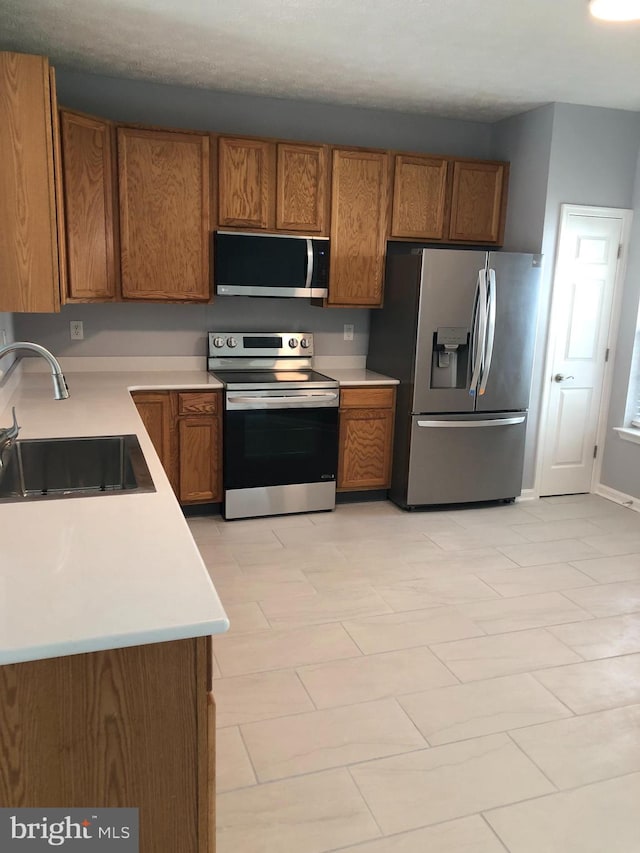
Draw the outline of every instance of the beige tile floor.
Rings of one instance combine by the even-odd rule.
[[[218,853],[640,853],[640,515],[591,494],[487,508],[407,513],[386,502],[340,505],[335,512],[226,523],[218,517],[190,518],[189,524],[232,622],[229,634],[214,639],[214,684],[218,715]]]

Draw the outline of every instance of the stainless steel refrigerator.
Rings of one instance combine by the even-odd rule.
[[[424,249],[408,255],[388,255],[383,308],[372,312],[367,368],[399,378],[396,416],[391,500],[404,507],[513,499],[520,494],[539,293],[541,259],[539,255],[441,249]]]

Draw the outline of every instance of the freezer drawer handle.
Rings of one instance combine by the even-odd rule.
[[[418,420],[416,424],[420,427],[439,428],[468,428],[505,426],[521,424],[525,422],[525,416],[497,419],[488,419],[467,421],[457,420],[448,421],[440,420]]]

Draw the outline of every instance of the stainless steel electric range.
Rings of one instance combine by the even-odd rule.
[[[310,333],[283,332],[274,333],[211,332],[208,336],[208,370],[224,383],[223,481],[224,485],[223,515],[227,519],[327,510],[335,508],[338,453],[338,419],[339,389],[338,382],[312,369],[313,337]]]

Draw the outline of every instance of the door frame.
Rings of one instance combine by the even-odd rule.
[[[613,370],[616,358],[617,340],[621,311],[623,288],[626,276],[631,226],[633,211],[629,209],[569,204],[561,204],[550,298],[550,308],[545,350],[542,395],[537,434],[535,479],[533,493],[535,498],[540,498],[545,446],[551,387],[548,378],[553,368],[556,341],[555,336],[558,321],[556,315],[560,276],[559,265],[562,232],[570,215],[595,216],[605,218],[620,219],[622,223],[621,238],[621,251],[614,281],[611,316],[607,338],[609,357],[605,365],[600,402],[596,438],[597,452],[589,491],[593,493],[600,480],[607,423],[612,388]]]

